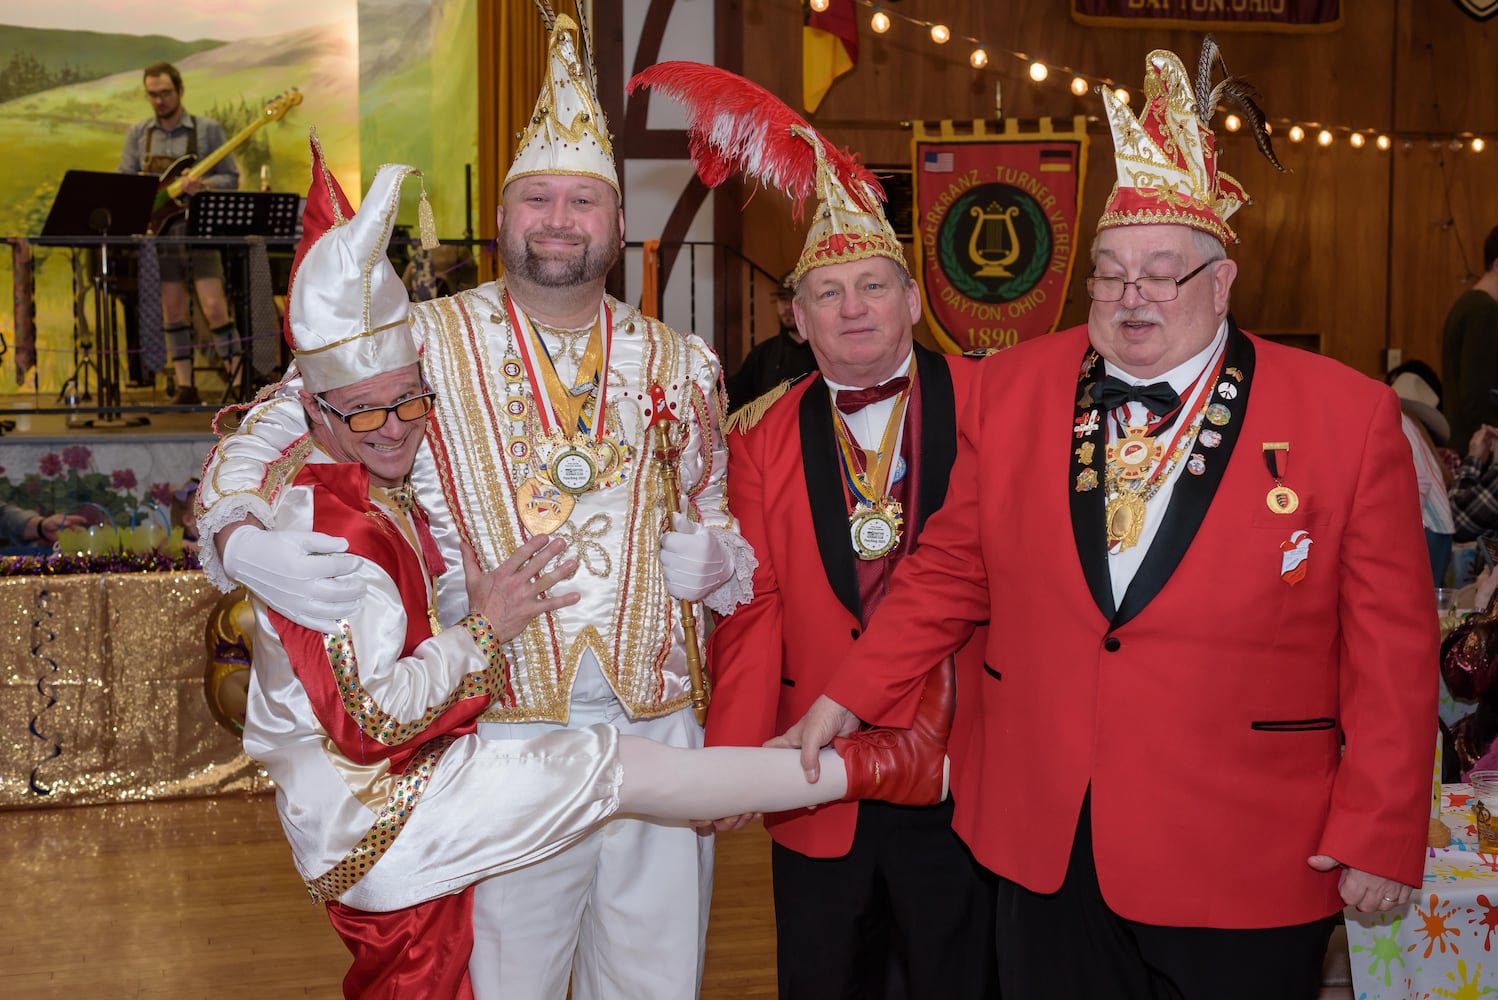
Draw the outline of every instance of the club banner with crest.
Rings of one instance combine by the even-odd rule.
[[[1077,22],[1091,26],[1158,28],[1181,28],[1193,30],[1324,31],[1340,28],[1342,18],[1342,0],[1072,0],[1072,16]]]
[[[1479,21],[1485,21],[1498,14],[1498,0],[1455,0],[1458,6],[1471,17]]]
[[[1039,120],[1036,130],[1021,130],[1017,121],[1007,120],[1003,131],[989,131],[986,122],[976,120],[964,134],[951,122],[914,123],[913,160],[916,263],[926,321],[940,347],[951,352],[1006,347],[1053,330],[1062,310],[1076,248],[1088,143],[1085,117],[1073,118],[1069,130],[1058,129],[1048,117]]]

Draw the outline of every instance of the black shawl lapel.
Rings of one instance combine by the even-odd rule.
[[[841,603],[861,622],[861,600],[853,549],[850,539],[847,501],[842,480],[831,410],[831,398],[825,381],[818,376],[802,396],[799,405],[800,444],[808,497],[816,539],[829,584]]]
[[[918,537],[926,521],[944,502],[957,449],[955,399],[950,369],[944,357],[917,343],[913,345],[916,358],[920,397],[921,432],[917,465],[919,471],[916,533]],[[971,363],[960,359],[956,363]]]
[[[1202,522],[1219,485],[1243,427],[1255,364],[1254,344],[1239,330],[1231,316],[1221,372],[1212,388],[1209,406],[1226,408],[1227,422],[1203,421],[1202,430],[1214,430],[1222,436],[1216,448],[1203,448],[1199,437],[1191,452],[1204,456],[1205,472],[1195,476],[1185,469],[1180,470],[1162,522],[1110,625],[1116,629],[1137,615],[1160,592],[1184,556]]]
[[[1103,475],[1106,459],[1106,426],[1104,417],[1095,401],[1097,386],[1103,375],[1103,361],[1090,346],[1082,362],[1077,382],[1073,429],[1068,438],[1072,451],[1069,469],[1068,491],[1072,527],[1078,558],[1091,595],[1104,618],[1113,618],[1114,605],[1107,561],[1107,545],[1105,533]]]

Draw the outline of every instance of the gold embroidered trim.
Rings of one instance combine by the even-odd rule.
[[[394,785],[374,824],[340,862],[327,872],[305,884],[312,902],[337,900],[363,878],[380,858],[390,849],[419,801],[438,763],[456,737],[442,736],[432,740],[412,762],[404,773],[395,777]]]
[[[755,399],[734,410],[729,416],[724,429],[725,434],[736,432],[746,433],[759,423],[774,404],[786,394],[792,383],[787,379]]]
[[[269,462],[259,487],[228,491],[220,490],[218,476],[224,463],[220,461],[212,463],[213,471],[211,478],[215,507],[231,496],[254,495],[269,505],[285,484],[295,477],[311,451],[312,445],[310,435],[304,434],[282,453],[280,457]],[[202,503],[201,489],[194,499],[195,515],[201,518],[208,512]],[[260,419],[258,415],[253,417],[235,433],[250,433],[253,426]],[[288,400],[286,405],[298,405]]]
[[[503,688],[502,676],[491,668],[466,674],[447,698],[428,709],[420,718],[408,723],[402,723],[381,709],[359,680],[357,656],[349,623],[345,620],[339,622],[339,631],[324,635],[324,644],[345,711],[357,724],[362,734],[384,746],[401,745],[418,736],[431,726],[442,713],[460,700],[487,695],[496,699]]]
[[[480,651],[487,659],[490,671],[502,671],[504,664],[503,649],[490,622],[481,612],[471,612],[459,621],[469,632]]]

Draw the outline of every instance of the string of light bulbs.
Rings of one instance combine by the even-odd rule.
[[[1131,95],[1127,88],[1108,78],[1082,72],[1016,51],[991,46],[976,37],[955,35],[947,24],[912,17],[901,12],[888,10],[877,0],[854,0],[855,4],[870,11],[868,22],[870,29],[877,34],[887,33],[897,19],[924,32],[936,45],[945,45],[956,39],[973,46],[968,61],[975,70],[989,66],[991,54],[1005,55],[1025,64],[1028,77],[1037,84],[1046,81],[1054,73],[1071,77],[1069,87],[1072,94],[1079,97],[1100,86],[1110,88],[1121,102],[1129,104]],[[1498,133],[1458,132],[1394,132],[1277,117],[1266,122],[1271,133],[1283,126],[1291,143],[1298,144],[1310,139],[1321,147],[1329,147],[1341,140],[1356,150],[1370,145],[1381,151],[1389,151],[1398,141],[1406,151],[1418,141],[1428,142],[1433,150],[1444,146],[1454,151],[1482,152],[1490,142],[1498,138]],[[1238,132],[1244,123],[1238,114],[1228,114],[1222,121],[1227,132]],[[832,0],[807,0],[812,11],[825,13]]]

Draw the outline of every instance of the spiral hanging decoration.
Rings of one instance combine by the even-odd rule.
[[[39,773],[45,762],[60,756],[62,752],[61,745],[41,732],[39,725],[42,715],[57,703],[55,686],[50,680],[59,670],[57,662],[42,648],[56,640],[56,634],[50,624],[53,613],[49,606],[51,591],[41,590],[35,600],[36,609],[33,613],[31,655],[43,665],[36,682],[36,689],[46,702],[31,716],[29,727],[30,734],[43,743],[46,752],[31,770],[28,780],[30,791],[38,795],[50,795],[53,789],[41,781]]]

